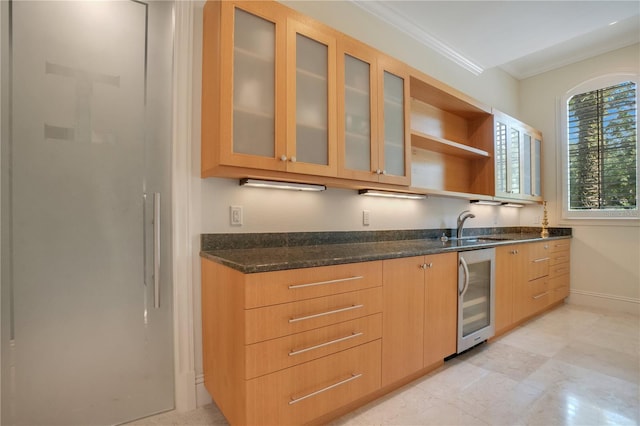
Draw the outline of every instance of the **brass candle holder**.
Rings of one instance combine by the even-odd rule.
[[[545,200],[543,203],[543,215],[542,224],[541,237],[544,238],[548,238],[549,236],[548,226],[549,222],[548,221],[547,207],[547,203]]]

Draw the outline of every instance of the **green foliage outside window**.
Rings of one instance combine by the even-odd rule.
[[[637,175],[638,171],[637,156],[637,125],[636,84],[630,81],[616,85],[576,95],[568,101],[568,147],[569,169],[569,210],[637,210]]]

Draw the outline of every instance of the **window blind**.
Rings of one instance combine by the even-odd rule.
[[[572,96],[568,103],[568,149],[569,171],[569,210],[604,210],[637,209],[637,128],[636,83],[629,81],[624,83]]]

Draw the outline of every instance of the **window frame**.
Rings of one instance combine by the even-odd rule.
[[[560,125],[561,131],[560,138],[560,176],[561,212],[563,220],[576,220],[593,219],[597,220],[634,221],[640,220],[640,139],[638,139],[639,130],[638,119],[640,91],[639,78],[637,74],[627,73],[618,73],[616,74],[609,74],[591,79],[581,83],[565,93],[560,102]],[[569,205],[569,182],[568,103],[571,98],[576,95],[620,84],[629,81],[636,83],[636,198],[636,210],[616,210],[612,209],[594,210],[570,210]]]

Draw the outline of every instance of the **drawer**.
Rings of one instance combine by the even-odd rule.
[[[256,377],[306,362],[362,344],[373,340],[380,339],[382,334],[382,313],[376,314],[312,330],[262,342],[246,346],[246,378],[248,379]]]
[[[560,264],[554,265],[550,267],[549,275],[551,279],[552,278],[562,275],[569,274],[570,270],[570,264],[568,263],[562,263]]]
[[[546,258],[550,256],[550,249],[551,247],[548,241],[543,242],[531,243],[528,247],[528,260],[532,261],[543,258]]]
[[[549,280],[546,278],[541,278],[528,283],[528,293],[531,298],[534,298],[544,293],[548,292],[549,288]]]
[[[550,299],[549,303],[554,303],[563,299],[564,299],[569,296],[570,290],[570,288],[568,284],[559,287],[551,291],[550,290],[550,295],[551,299]]]
[[[375,261],[332,266],[298,269],[251,274],[247,274],[245,282],[245,308],[252,308],[313,298],[370,288],[382,285],[382,261]]]
[[[550,259],[550,266],[554,266],[554,265],[566,263],[567,265],[570,261],[570,254],[567,252],[560,252],[558,253],[552,253]]]
[[[547,244],[549,244],[549,250],[551,253],[566,252],[568,253],[570,250],[570,246],[571,244],[569,239],[564,239],[562,240],[557,240],[551,241]]]
[[[548,306],[550,298],[549,283],[546,278],[542,278],[529,283],[529,290],[530,298],[528,302],[528,315],[535,314],[543,310]]]
[[[551,290],[554,290],[561,287],[569,287],[570,283],[570,275],[567,273],[560,275],[549,278],[548,283],[549,283],[549,287],[547,287]]]
[[[250,344],[305,331],[381,312],[382,308],[382,287],[369,289],[289,303],[251,309],[245,311],[246,326],[245,343]]]
[[[529,281],[535,280],[540,278],[549,275],[549,269],[550,257],[541,257],[529,261],[527,269],[527,277]]]
[[[381,382],[381,341],[377,340],[372,342],[306,363],[247,381],[247,424],[278,425],[303,424],[332,411],[380,388]]]

